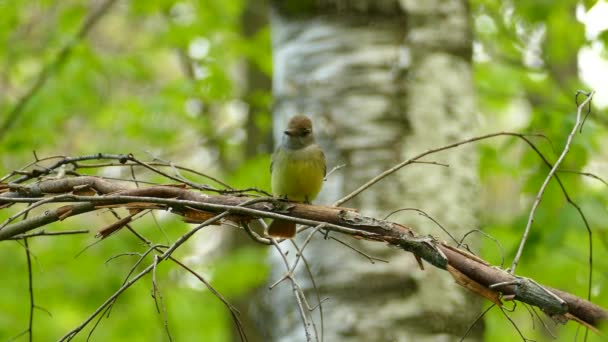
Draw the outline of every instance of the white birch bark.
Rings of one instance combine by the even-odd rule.
[[[311,1],[312,7],[293,9],[281,2],[276,2],[271,18],[274,66],[273,90],[276,101],[274,112],[275,138],[278,138],[288,119],[298,112],[313,116],[317,138],[327,154],[328,168],[343,163],[347,166],[331,176],[316,203],[330,204],[384,170],[417,153],[474,135],[476,124],[470,58],[471,44],[468,7],[465,0],[427,1]],[[447,272],[428,267],[422,272],[410,254],[375,243],[361,243],[345,237],[335,236],[390,262],[372,264],[366,259],[332,240],[324,240],[320,234],[304,253],[312,268],[321,296],[329,298],[324,305],[324,341],[452,341],[460,337],[480,312],[480,301],[455,284]],[[413,165],[387,178],[346,204],[370,216],[383,217],[394,210],[407,207],[420,208],[440,222],[458,238],[478,224],[476,218],[478,191],[476,155],[474,147],[464,147],[425,159],[449,164],[449,168],[423,164]],[[290,284],[286,281],[268,293],[267,311],[273,314],[262,323],[269,328],[273,341],[304,341],[305,336]],[[394,214],[390,219],[412,226],[416,231],[448,240],[447,236],[430,221],[411,211]],[[304,272],[298,271],[297,276],[313,306],[315,302],[310,281]],[[283,274],[284,268],[277,258],[273,276],[275,281]],[[471,341],[481,340],[481,328],[472,333]],[[315,311],[315,320],[320,330],[318,311]]]

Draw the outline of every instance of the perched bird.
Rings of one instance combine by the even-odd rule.
[[[315,199],[321,188],[326,172],[326,163],[323,151],[315,142],[313,133],[311,120],[303,115],[297,115],[290,120],[282,138],[282,142],[273,154],[270,167],[272,192],[274,196],[284,198],[291,201],[309,203]],[[282,220],[274,220],[268,228],[268,234],[273,237],[290,238],[295,236],[296,230],[295,223]]]

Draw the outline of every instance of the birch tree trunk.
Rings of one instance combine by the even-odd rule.
[[[291,116],[300,112],[313,117],[318,141],[325,150],[329,168],[339,164],[347,165],[329,177],[317,203],[330,204],[384,170],[417,153],[474,135],[475,115],[471,68],[471,36],[467,2],[463,0],[429,1],[372,1],[336,1],[275,1],[271,17],[274,66],[273,90],[276,101],[274,112],[275,142]],[[323,303],[324,341],[452,341],[461,337],[480,311],[480,301],[455,284],[447,273],[428,267],[422,272],[412,256],[376,243],[363,243],[336,236],[374,256],[387,259],[390,263],[373,263],[355,252],[319,234],[303,253],[311,266],[321,298],[330,298]],[[391,212],[405,207],[421,209],[458,237],[477,226],[476,216],[478,192],[477,159],[473,146],[433,156],[429,160],[447,163],[449,167],[425,164],[411,166],[378,183],[345,205],[371,216],[384,217]],[[267,312],[272,314],[263,321],[274,341],[304,341],[305,335],[290,284],[285,281],[268,294]],[[429,220],[412,211],[401,211],[390,218],[447,241],[448,236]],[[296,274],[312,305],[316,304],[313,288],[306,274],[301,270]],[[479,327],[469,334],[469,341],[481,340],[483,328]],[[273,281],[284,273],[284,267],[277,260]],[[314,310],[314,318],[320,331],[318,310]],[[284,243],[281,248],[288,249],[290,244]]]

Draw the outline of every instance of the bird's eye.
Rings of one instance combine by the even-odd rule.
[[[311,133],[311,129],[305,129],[302,131],[303,135],[309,135]]]

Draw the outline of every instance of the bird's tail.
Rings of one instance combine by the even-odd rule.
[[[268,235],[277,238],[291,238],[295,236],[296,232],[296,224],[292,222],[276,219],[268,226]]]

